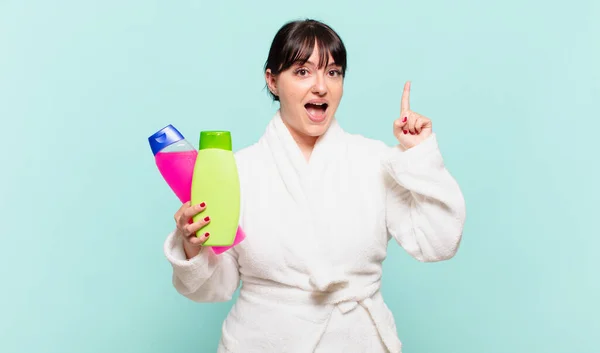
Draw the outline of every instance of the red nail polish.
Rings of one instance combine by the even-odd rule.
[[[203,202],[200,204],[200,207],[205,207],[206,204]]]
[[[409,132],[407,130],[403,130],[403,133],[406,134]]]
[[[210,220],[210,216],[209,218],[208,216],[204,218],[204,221],[207,222]]]
[[[403,122],[406,122],[407,121],[407,117],[403,117],[405,118],[401,121]]]
[[[207,233],[204,234],[205,237],[207,237],[211,234],[207,232]]]

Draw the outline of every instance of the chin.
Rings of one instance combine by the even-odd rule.
[[[309,120],[304,124],[304,128],[305,132],[308,136],[317,137],[323,135],[327,130],[330,125],[332,119],[328,117],[322,121],[318,122],[316,122]]]

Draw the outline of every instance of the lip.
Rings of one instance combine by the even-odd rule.
[[[313,99],[308,101],[304,104],[317,104],[324,103],[329,104],[327,100],[325,99]]]
[[[312,122],[316,123],[320,123],[326,120],[327,118],[327,111],[329,108],[329,104],[327,100],[323,99],[313,99],[308,101],[304,104],[306,113],[307,113],[308,117]],[[324,117],[316,117],[310,114],[306,108],[306,104],[327,104],[327,107],[323,116]]]

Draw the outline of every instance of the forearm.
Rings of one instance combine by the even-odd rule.
[[[180,236],[173,232],[167,238],[164,248],[165,254],[173,269],[173,285],[179,293],[192,300],[199,302],[216,302],[229,300],[239,285],[240,280],[237,259],[232,250],[216,256],[209,248],[201,248],[197,254],[191,257],[187,254]]]
[[[434,135],[420,145],[412,148],[406,152],[393,153],[387,161],[387,169],[390,175],[389,181],[386,208],[386,214],[388,229],[390,233],[406,251],[419,260],[428,262],[445,260],[454,256],[460,243],[465,219],[465,204],[463,196],[458,184],[445,167]]]

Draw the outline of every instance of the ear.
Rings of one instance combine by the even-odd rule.
[[[277,88],[277,81],[276,76],[272,73],[271,69],[267,69],[265,73],[265,80],[268,87],[272,94],[273,94],[278,97]]]

